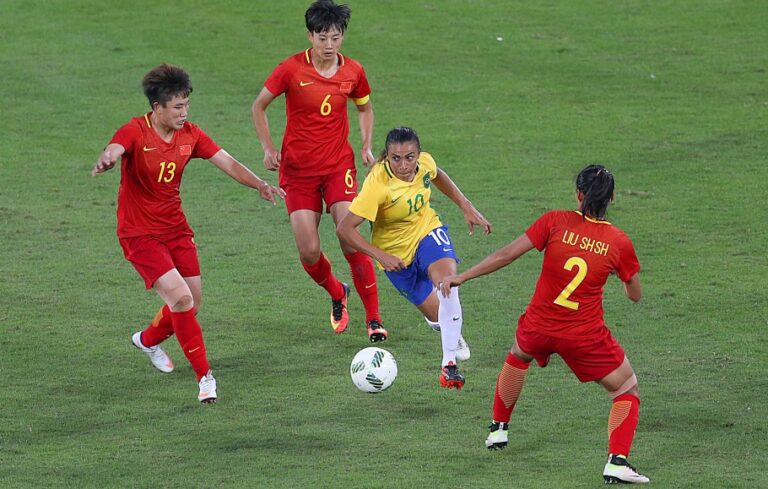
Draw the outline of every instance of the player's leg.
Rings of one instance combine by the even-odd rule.
[[[215,379],[211,375],[206,349],[201,328],[195,316],[195,312],[193,294],[187,281],[194,283],[199,281],[199,277],[182,277],[178,270],[172,269],[157,280],[153,287],[170,308],[175,334],[184,353],[196,374],[200,389],[198,398],[202,403],[215,402],[217,398]]]
[[[366,323],[370,341],[375,342],[386,340],[387,335],[383,327],[379,309],[378,290],[375,267],[373,261],[370,257],[339,241],[341,249],[349,265],[354,286],[363,304],[366,314]],[[357,194],[357,186],[356,173],[354,169],[346,169],[324,177],[323,183],[323,198],[336,226],[347,213],[352,200]]]
[[[140,342],[146,347],[152,347],[160,344],[174,333],[171,317],[171,311],[167,304],[163,304],[152,321],[143,331],[139,332]],[[190,288],[193,298],[195,315],[199,312],[200,305],[202,301],[202,290],[200,276],[184,278]]]
[[[625,357],[620,366],[598,381],[604,387],[613,400],[608,421],[608,447],[609,457],[603,472],[605,483],[649,483],[649,478],[641,474],[627,461],[639,419],[639,407],[640,401],[636,375],[628,359]]]
[[[331,326],[336,333],[342,333],[346,328],[348,323],[347,300],[349,293],[348,287],[337,279],[333,273],[331,263],[320,248],[320,239],[318,231],[318,227],[320,220],[320,212],[304,209],[294,211],[290,215],[290,221],[301,263],[304,269],[311,278],[328,292],[332,301]]]
[[[168,246],[160,240],[144,236],[128,238],[121,238],[120,243],[126,258],[132,265],[143,279],[146,287],[150,289],[157,278],[174,267],[173,260]],[[148,355],[153,366],[162,372],[169,373],[173,371],[173,363],[168,355],[158,344],[173,334],[169,308],[165,304],[156,315],[154,319],[145,330],[135,332],[131,337],[131,341],[134,346]]]
[[[508,425],[513,411],[521,393],[529,366],[534,357],[523,350],[519,345],[518,339],[516,338],[497,379],[493,405],[493,418],[489,427],[490,432],[485,442],[487,449],[496,450],[505,448],[508,443]]]

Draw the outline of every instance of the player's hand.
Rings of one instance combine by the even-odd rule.
[[[286,194],[284,190],[279,187],[273,186],[266,182],[263,184],[259,191],[261,198],[270,202],[274,205],[276,204],[276,196],[284,200]]]
[[[470,204],[468,208],[463,209],[464,214],[464,218],[468,226],[470,236],[474,234],[474,226],[477,225],[483,227],[483,232],[486,236],[491,233],[492,229],[491,225],[485,217]]]
[[[105,172],[111,169],[115,166],[118,157],[109,150],[104,150],[99,156],[96,163],[91,172],[92,177],[97,175],[97,174]]]
[[[376,161],[377,161],[370,148],[366,148],[368,149],[363,149],[361,153],[363,163],[365,167],[369,167],[376,163]]]
[[[381,264],[385,271],[394,272],[404,270],[406,266],[402,259],[396,256],[386,253],[382,253],[375,259]]]
[[[264,165],[267,170],[272,171],[276,171],[280,166],[281,159],[281,155],[279,151],[273,150],[266,150],[264,156]]]
[[[463,282],[458,275],[451,275],[446,277],[439,283],[438,287],[442,295],[446,298],[450,296],[450,291],[451,287],[459,286]]]

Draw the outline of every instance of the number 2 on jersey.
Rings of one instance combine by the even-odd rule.
[[[168,183],[172,181],[175,175],[176,163],[174,162],[166,162],[160,162],[160,170],[157,181],[158,183],[163,182]]]
[[[578,270],[574,277],[562,291],[554,301],[554,303],[566,308],[578,311],[579,303],[568,299],[575,290],[582,282],[586,276],[587,272],[587,264],[585,260],[579,257],[571,257],[566,262],[563,267],[566,270],[571,271],[576,266]]]

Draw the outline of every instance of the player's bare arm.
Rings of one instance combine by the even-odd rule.
[[[624,282],[624,287],[626,296],[633,302],[638,302],[642,297],[642,292],[640,284],[639,275],[635,274],[626,282]]]
[[[458,275],[446,277],[440,285],[441,293],[447,298],[450,294],[450,286],[458,286],[467,281],[493,272],[508,265],[527,252],[535,247],[527,235],[523,234],[512,242],[504,247],[491,254],[474,266]]]
[[[398,257],[387,253],[368,242],[359,232],[357,228],[365,219],[349,211],[343,219],[339,222],[336,231],[340,239],[348,245],[378,261],[386,271],[399,271],[406,268],[405,263]]]
[[[285,192],[281,189],[273,186],[256,175],[252,171],[229,154],[226,150],[221,149],[212,157],[208,160],[214,165],[236,181],[259,191],[261,198],[270,202],[275,205],[276,201],[275,196],[285,198]]]
[[[118,158],[119,158],[125,153],[125,149],[121,144],[111,143],[102,152],[92,170],[91,175],[95,176],[100,173],[106,172],[114,167]]]
[[[475,225],[481,226],[485,235],[491,234],[492,229],[491,224],[474,206],[470,201],[444,171],[438,168],[436,178],[432,181],[438,189],[455,203],[463,211],[465,222],[467,223],[470,235],[473,235]]]
[[[252,106],[252,117],[256,132],[264,153],[264,165],[267,170],[275,171],[279,168],[281,159],[281,154],[276,148],[271,137],[266,111],[267,108],[276,97],[264,86]]]
[[[358,112],[358,117],[361,134],[362,148],[361,155],[363,163],[366,167],[369,167],[376,163],[376,159],[372,151],[372,137],[374,121],[374,115],[372,105],[370,99],[364,104],[360,105],[356,105]]]

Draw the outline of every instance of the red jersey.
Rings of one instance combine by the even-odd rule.
[[[538,250],[545,250],[541,273],[532,299],[526,310],[524,321],[526,326],[545,334],[562,338],[587,338],[601,333],[604,327],[602,300],[604,286],[610,274],[615,272],[623,282],[629,281],[641,268],[631,241],[626,234],[608,222],[583,217],[579,211],[551,211],[544,214],[526,230],[526,234]]]
[[[330,78],[325,78],[318,73],[311,61],[310,48],[283,61],[266,80],[264,85],[275,97],[285,92],[287,123],[282,143],[280,172],[285,176],[299,175],[308,176],[326,175],[347,168],[354,168],[355,155],[348,141],[349,127],[347,112],[347,99],[352,98],[357,105],[364,105],[368,100],[371,90],[363,68],[359,63],[339,54],[339,70]]]
[[[151,125],[150,113],[133,118],[116,132],[109,143],[118,143],[126,149],[122,156],[121,179],[118,196],[117,219],[117,233],[120,238],[148,235],[165,235],[191,231],[182,210],[179,191],[182,174],[189,160],[193,158],[209,159],[215,155],[221,148],[195,124],[186,121],[182,129],[175,131],[170,144],[163,141]]]

